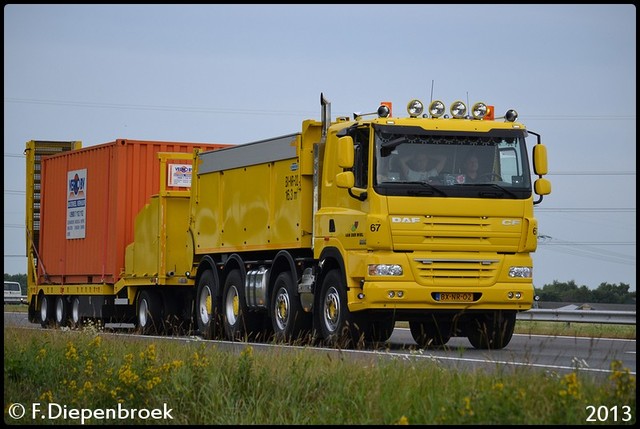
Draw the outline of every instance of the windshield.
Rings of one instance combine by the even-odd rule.
[[[429,131],[416,127],[378,126],[375,133],[375,178],[376,192],[387,195],[411,195],[419,191],[421,195],[515,198],[528,198],[531,194],[531,184],[523,130],[494,130],[489,133],[476,133]],[[429,188],[433,192],[426,192]]]

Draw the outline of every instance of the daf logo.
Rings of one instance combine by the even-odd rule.
[[[392,217],[391,220],[392,223],[420,223],[421,219],[418,217],[412,217],[414,218],[406,217]]]
[[[518,219],[504,219],[503,221],[502,219],[502,224],[506,226],[513,226],[518,225],[522,222]]]

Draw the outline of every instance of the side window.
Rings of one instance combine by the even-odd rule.
[[[516,151],[512,148],[507,148],[505,149],[500,149],[500,160],[501,172],[503,175],[505,181],[510,182],[512,177],[522,176],[522,174],[519,170],[519,164],[517,155]]]
[[[353,170],[355,178],[355,187],[360,188],[366,188],[368,183],[369,149],[369,128],[355,130],[353,135],[355,155],[354,158],[354,166]]]

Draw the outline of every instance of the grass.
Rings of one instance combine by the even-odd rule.
[[[636,325],[597,324],[593,323],[544,322],[534,321],[517,321],[515,329],[516,334],[581,337],[602,338],[636,339]]]
[[[25,314],[28,310],[28,305],[24,304],[4,304],[4,311],[7,312],[25,312]]]
[[[554,424],[567,425],[588,423],[589,407],[604,407],[612,412],[604,423],[635,424],[636,380],[619,362],[612,362],[613,374],[604,382],[576,371],[563,375],[520,369],[513,373],[450,370],[437,364],[404,360],[363,360],[341,359],[304,349],[276,349],[258,353],[249,344],[238,353],[220,350],[215,343],[198,341],[171,342],[147,338],[127,339],[106,335],[91,326],[78,331],[56,330],[4,329],[5,341],[4,378],[5,422],[23,424],[237,424],[323,425],[330,424],[373,425],[418,424]],[[16,403],[25,406],[28,412],[21,419],[13,420],[7,414],[15,411]],[[95,410],[122,410],[106,417]],[[612,420],[615,406],[616,420]]]

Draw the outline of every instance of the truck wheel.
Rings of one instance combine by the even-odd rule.
[[[354,324],[350,313],[347,306],[346,288],[343,281],[339,270],[334,269],[329,271],[323,280],[316,314],[318,319],[317,324],[322,338],[329,346],[347,348],[357,346],[360,342],[360,330]]]
[[[492,349],[497,350],[506,347],[512,338],[515,326],[516,316],[515,311],[497,311],[477,316],[474,320],[471,321],[468,333],[468,339],[475,349]]]
[[[381,319],[376,319],[368,318],[368,325],[366,325],[365,338],[366,342],[381,343],[386,342],[391,336],[395,327],[395,318],[388,316],[379,316]]]
[[[56,326],[61,327],[68,326],[69,318],[69,303],[64,296],[58,296],[55,300],[55,322]]]
[[[445,345],[451,339],[451,325],[444,321],[437,322],[434,318],[428,318],[430,319],[419,321],[410,321],[409,324],[411,335],[420,348],[436,347]]]
[[[202,274],[198,282],[195,304],[195,313],[198,330],[204,339],[213,339],[217,336],[217,331],[219,312],[219,307],[217,302],[218,288],[212,270],[205,270]]]
[[[163,333],[162,307],[160,297],[154,292],[146,290],[143,290],[138,297],[137,316],[137,328],[144,334]]]
[[[270,305],[271,320],[275,342],[287,342],[299,339],[310,333],[311,327],[311,314],[305,312],[297,295],[296,286],[291,276],[291,272],[282,272],[277,277],[274,285],[274,289]]]
[[[53,320],[54,304],[51,297],[43,294],[39,299],[39,319],[40,323],[43,328],[50,328],[53,324]]]
[[[245,296],[245,290],[242,283],[242,277],[240,271],[236,269],[231,271],[226,278],[222,301],[222,310],[224,330],[227,339],[232,341],[236,340],[255,339],[264,329],[262,323],[264,319],[263,315],[256,313],[251,313],[247,306]]]

